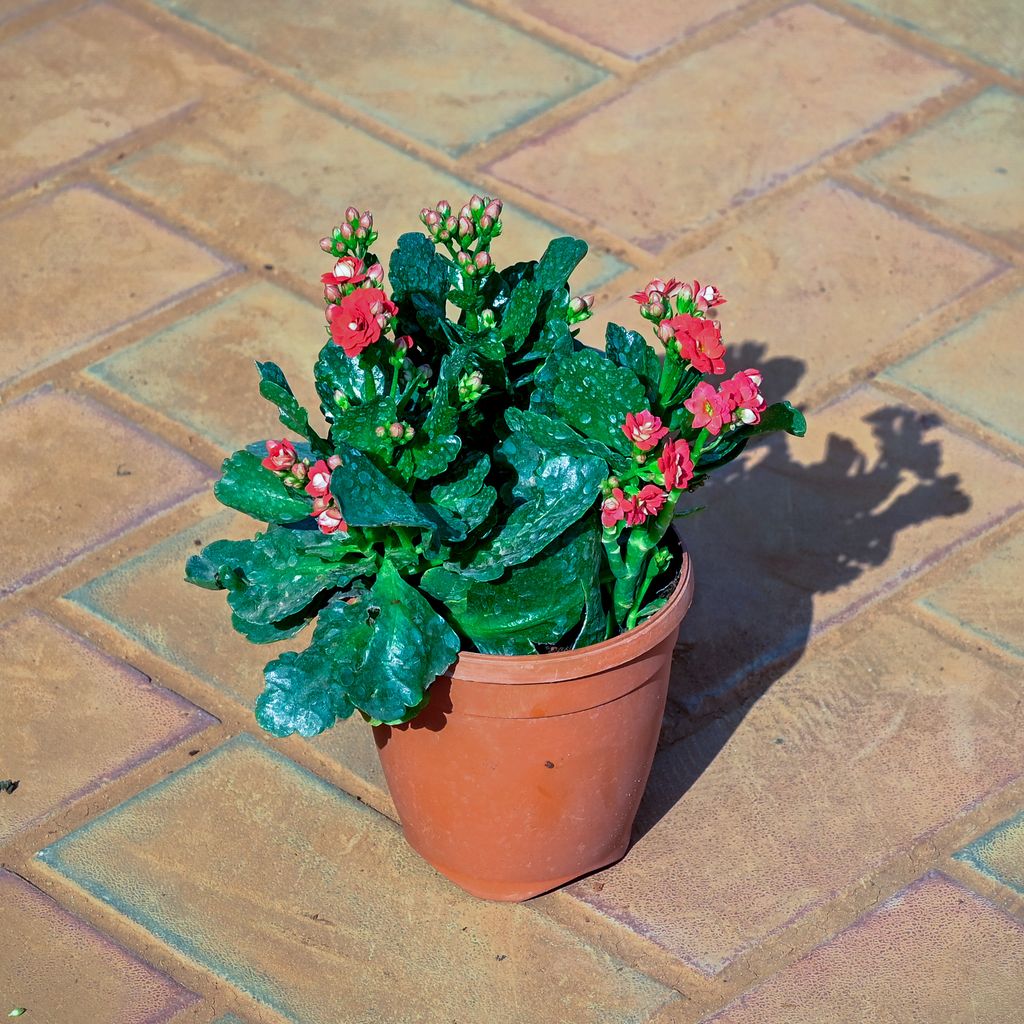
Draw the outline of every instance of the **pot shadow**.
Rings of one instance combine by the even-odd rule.
[[[410,721],[396,726],[380,726],[373,730],[374,741],[378,751],[386,746],[393,730],[426,730],[438,733],[443,727],[453,707],[451,697],[451,680],[441,676],[430,688],[430,699],[425,709]]]
[[[800,454],[801,440],[773,435],[714,476],[695,499],[709,509],[682,521],[685,541],[694,561],[696,584],[694,604],[683,624],[675,653],[667,707],[651,777],[633,830],[634,843],[666,815],[715,758],[756,701],[801,659],[812,631],[815,599],[850,584],[865,572],[886,562],[899,532],[934,518],[961,515],[972,505],[956,474],[941,474],[941,444],[928,436],[941,420],[899,406],[883,406],[866,417],[876,451],[863,452],[852,438],[830,433],[822,460],[808,465],[795,461],[790,453]],[[804,373],[804,363],[792,358],[764,359],[765,345],[749,340],[732,348],[730,366],[761,366],[772,401],[792,391]],[[816,430],[816,417],[809,416],[809,434]]]

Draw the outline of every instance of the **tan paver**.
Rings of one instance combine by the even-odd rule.
[[[1024,812],[1002,823],[955,854],[955,859],[969,864],[983,874],[1009,888],[1019,895],[1024,895]]]
[[[93,188],[75,187],[42,199],[0,220],[0,263],[5,267],[5,295],[0,358],[0,383],[41,365],[51,363],[86,343],[186,295],[230,271],[230,264],[211,252]]]
[[[286,650],[301,650],[308,644],[309,630],[276,644],[253,645],[232,630],[225,595],[201,591],[183,582],[185,560],[202,545],[219,538],[249,539],[259,530],[259,523],[226,512],[168,539],[69,594],[70,599],[111,624],[165,660],[212,684],[250,713],[256,698],[263,688],[263,667]],[[377,806],[391,807],[370,727],[357,715],[310,741],[317,751],[362,779],[376,798]]]
[[[137,958],[88,925],[59,907],[53,900],[11,872],[0,870],[0,905],[2,909],[4,951],[0,961],[0,987],[3,1014],[16,1007],[25,1008],[25,1021],[101,1024],[164,1024],[185,1008],[197,1002],[199,997]]]
[[[862,618],[844,633],[843,642],[814,653],[777,682],[748,712],[720,718],[701,733],[659,753],[645,801],[644,820],[657,822],[619,864],[574,886],[571,893],[705,973],[715,974],[740,954],[786,927],[809,908],[837,897],[934,830],[951,821],[1021,774],[1019,735],[1024,723],[1024,708],[1016,704],[1014,676],[890,613]],[[925,650],[927,671],[920,671]]]
[[[291,1020],[305,1024],[340,1024],[352,1020],[467,1020],[562,1024],[641,1024],[676,994],[584,943],[560,926],[523,907],[489,904],[466,896],[423,864],[401,839],[397,826],[252,740],[242,736],[40,854],[57,871],[154,932],[173,947]]]
[[[258,283],[233,294],[196,315],[106,359],[92,367],[89,372],[143,404],[206,436],[226,451],[234,451],[251,442],[289,433],[279,422],[276,409],[259,396],[255,360],[271,360],[281,366],[298,398],[316,419],[320,405],[313,382],[313,366],[326,337],[321,303],[307,302],[272,284]]]
[[[5,553],[0,568],[0,595],[41,576],[181,500],[209,484],[213,475],[197,462],[91,400],[79,395],[46,388],[0,408],[0,432],[8,452],[26,454],[17,460],[16,471],[0,474],[0,505],[6,513],[0,520],[0,549]]]
[[[3,114],[4,159],[0,164],[0,195],[19,186],[29,184],[56,167],[194,104],[204,95],[230,89],[242,81],[243,75],[157,30],[124,11],[105,4],[90,4],[85,8],[21,34],[0,47],[0,92]]]
[[[931,875],[904,890],[826,945],[820,947],[709,1020],[707,1024],[858,1024],[868,1021],[887,1024],[940,1021],[955,1024],[1009,1024],[1017,1018],[1024,1001],[1024,927],[984,899],[939,875]]]
[[[919,205],[945,221],[983,231],[1018,247],[1024,246],[1024,98],[994,88],[862,165],[858,173],[892,194]]]
[[[1001,264],[988,255],[833,182],[823,182],[767,207],[716,237],[709,245],[666,263],[660,276],[718,284],[728,301],[718,312],[726,339],[741,349],[728,363],[740,370],[766,356],[780,359],[779,370],[788,381],[766,377],[766,389],[775,395],[785,382],[793,385],[784,392],[794,403],[817,405],[824,390],[851,376],[874,375],[891,361],[893,348],[904,333],[925,316],[956,301],[1001,270]],[[580,335],[590,344],[603,345],[604,323],[609,320],[652,335],[635,302],[625,295],[607,308],[599,307]],[[637,275],[637,289],[647,282]]]
[[[156,754],[193,733],[215,723],[216,719],[124,664],[100,652],[79,637],[36,612],[0,625],[0,660],[3,664],[3,714],[0,718],[0,768],[5,776],[19,780],[19,787],[0,804],[0,842],[81,797],[126,774]],[[116,714],[118,728],[111,728],[111,714]]]
[[[964,325],[903,362],[889,368],[885,376],[913,388],[1018,443],[1024,445],[1024,403],[1017,399],[1024,389],[1023,339],[1024,295],[1023,289],[995,304]]]
[[[791,7],[720,43],[683,59],[615,100],[521,148],[494,164],[493,173],[575,213],[595,220],[655,253],[686,231],[785,180],[811,162],[844,145],[901,111],[906,111],[961,80],[960,74],[808,4]],[[687,119],[686,131],[665,131],[683,101]],[[737,150],[736,139],[743,139],[743,152]]]
[[[478,188],[426,165],[363,132],[280,91],[263,90],[230,97],[168,131],[160,141],[110,168],[124,184],[163,204],[173,205],[188,219],[231,239],[237,248],[251,254],[250,263],[277,265],[308,280],[311,299],[320,296],[319,277],[330,265],[316,242],[336,224],[348,203],[373,212],[380,237],[375,248],[385,265],[399,234],[420,229],[418,210],[443,198],[464,201]],[[506,232],[492,250],[500,264],[538,257],[552,236],[565,233],[508,205],[504,217]],[[604,280],[623,268],[621,262],[594,252],[579,273],[580,284]],[[315,145],[297,145],[302,140],[316,140]]]

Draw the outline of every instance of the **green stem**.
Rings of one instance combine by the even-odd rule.
[[[648,559],[644,578],[637,591],[636,597],[626,620],[626,630],[634,628],[648,590],[659,571],[656,558],[653,553]]]

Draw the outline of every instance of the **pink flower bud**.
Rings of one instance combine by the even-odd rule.
[[[438,226],[441,220],[441,216],[438,212],[431,210],[426,210],[423,220],[426,226],[432,229]]]
[[[333,470],[339,468],[342,462],[341,457],[337,455],[333,455],[328,458],[327,463],[329,467]]]
[[[363,213],[359,219],[359,224],[368,231],[373,227],[373,218],[371,213],[368,211]]]
[[[474,263],[470,262],[463,268],[463,272],[469,277],[472,277],[476,275],[477,269]]]
[[[471,263],[473,258],[470,253],[464,250],[460,250],[456,256],[456,260],[460,266],[465,266]]]
[[[415,429],[410,425],[405,427],[404,436],[404,440],[407,442],[413,439],[415,435]]]
[[[325,299],[330,302],[337,302],[341,297],[341,293],[337,286],[329,283],[325,285],[324,290]]]
[[[333,240],[329,237],[325,237],[320,240],[319,244],[322,250],[329,253],[333,251]]]
[[[383,437],[387,434],[387,430],[382,426],[378,426],[374,432],[377,437]]]
[[[569,304],[570,311],[575,314],[580,314],[588,311],[592,308],[594,301],[594,294],[573,297]]]
[[[464,217],[459,217],[458,226],[459,234],[460,238],[471,238],[474,233],[474,227],[472,221]]]
[[[412,337],[408,335],[395,338],[395,343],[396,349],[412,350],[413,345],[413,341]]]
[[[487,232],[494,226],[494,219],[485,214],[480,219],[479,223],[481,230]]]
[[[655,297],[652,301],[641,306],[641,314],[646,318],[654,320],[660,320],[666,314],[666,308],[659,296]]]
[[[664,321],[659,324],[656,332],[659,339],[666,344],[675,337],[674,329],[668,321]]]
[[[458,227],[458,218],[449,215],[445,221],[445,229],[450,232],[455,232]]]
[[[383,267],[380,263],[372,265],[366,272],[366,275],[369,280],[376,282],[382,281],[384,272]]]
[[[368,236],[367,229],[360,227],[355,231],[355,237],[360,240],[365,240]]]
[[[294,466],[292,466],[291,471],[292,475],[300,481],[305,479],[307,474],[307,467],[305,463],[301,462],[296,462]]]
[[[353,228],[347,223],[341,225],[340,230],[341,237],[346,240],[351,240],[354,234]]]
[[[466,203],[462,208],[460,212],[460,216],[468,219],[472,219],[472,212],[470,204]]]
[[[419,217],[422,223],[427,224],[427,216],[430,211],[428,207],[423,207],[420,212]]]
[[[500,216],[503,206],[502,201],[495,199],[489,203],[485,209],[485,214],[495,220],[497,220]]]
[[[471,198],[469,205],[473,213],[479,213],[484,209],[485,205],[483,198],[478,195],[474,194]]]
[[[488,252],[481,252],[476,255],[474,262],[476,266],[479,270],[484,270],[492,265],[492,259]]]
[[[390,325],[390,316],[385,313],[381,313],[376,316],[376,320],[382,331],[384,331],[388,329]]]
[[[405,430],[405,426],[399,422],[393,422],[389,428],[389,433],[392,438],[397,439],[403,437]]]
[[[447,217],[451,212],[451,204],[445,200],[440,200],[436,205],[435,210],[443,217]]]
[[[354,226],[360,220],[360,212],[353,206],[349,206],[345,211],[345,219]]]

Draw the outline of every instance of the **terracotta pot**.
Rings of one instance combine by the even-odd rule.
[[[519,901],[543,893],[622,858],[628,847],[632,825],[650,772],[665,706],[672,654],[680,624],[692,600],[693,583],[689,559],[684,551],[681,577],[668,603],[646,623],[622,635],[577,651],[529,657],[462,654],[451,671],[433,683],[429,708],[410,724],[373,729],[380,758],[408,843],[435,868],[471,894],[492,900]]]

